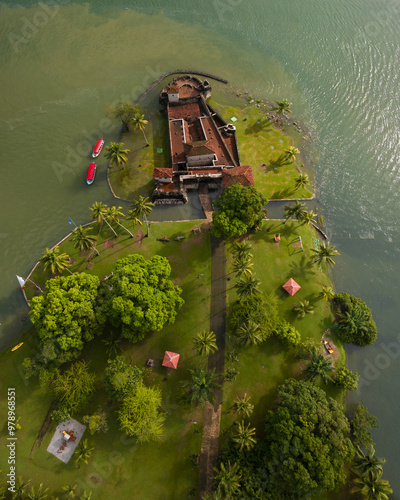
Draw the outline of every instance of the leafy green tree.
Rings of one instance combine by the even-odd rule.
[[[127,155],[130,153],[130,149],[124,149],[124,144],[121,142],[115,143],[117,142],[111,142],[109,146],[105,147],[106,151],[104,155],[110,162],[110,164],[118,167],[123,166],[127,163],[128,159]]]
[[[368,474],[361,476],[357,477],[353,480],[354,486],[351,491],[351,493],[360,493],[364,499],[369,500],[388,500],[389,496],[393,491],[388,481],[381,479],[383,472],[381,469],[379,472],[374,472],[370,471]]]
[[[71,241],[73,242],[74,247],[82,251],[87,251],[93,249],[99,254],[95,246],[97,239],[97,237],[91,234],[91,228],[83,228],[80,224],[72,233]]]
[[[108,365],[105,371],[105,386],[107,391],[111,397],[119,401],[121,401],[128,396],[135,392],[136,388],[142,383],[144,370],[132,365],[126,363],[125,358],[121,356],[118,356],[114,359],[110,359],[107,361]]]
[[[237,496],[240,490],[240,486],[241,474],[238,466],[236,462],[232,466],[229,461],[226,466],[222,461],[219,466],[219,470],[215,468],[214,469],[217,474],[213,478],[217,484],[217,494],[222,496],[225,500],[234,500]]]
[[[213,219],[211,232],[217,237],[224,235],[225,238],[244,235],[249,229],[258,229],[264,217],[262,210],[267,201],[265,197],[252,186],[244,186],[240,184],[235,184],[228,187],[219,198],[218,202],[216,203],[217,211],[213,212]]]
[[[148,197],[144,197],[140,195],[138,199],[134,201],[128,214],[132,221],[135,218],[140,219],[144,219],[146,224],[147,230],[146,238],[149,236],[149,225],[147,217],[153,211],[154,204],[150,202]]]
[[[118,352],[122,351],[121,342],[121,338],[112,333],[111,333],[109,337],[106,339],[102,339],[102,343],[104,343],[106,347],[108,356],[116,355]]]
[[[326,300],[328,302],[332,301],[335,295],[331,287],[322,287],[322,288],[318,295],[319,298],[322,299]]]
[[[298,219],[304,211],[304,208],[305,204],[298,201],[296,201],[294,205],[288,205],[284,206],[285,216],[285,220],[284,224],[286,224],[289,219],[294,218]]]
[[[36,329],[40,342],[41,353],[45,364],[52,362],[60,364],[78,357],[86,342],[91,340],[102,331],[102,323],[97,316],[98,292],[100,281],[98,277],[84,273],[80,273],[47,281],[45,293],[35,297],[31,301],[30,318]]]
[[[95,374],[88,371],[89,365],[86,361],[79,361],[69,366],[70,367],[61,374],[58,370],[52,385],[53,390],[59,400],[61,408],[68,408],[72,413],[76,413],[85,407],[88,403],[91,395],[94,391],[96,378]]]
[[[241,415],[248,417],[250,416],[254,409],[254,405],[250,403],[250,397],[245,393],[242,398],[238,398],[234,401],[234,405],[233,406],[236,412]]]
[[[240,330],[242,326],[252,323],[258,327],[258,335],[262,335],[263,341],[270,337],[276,329],[278,322],[278,315],[277,300],[276,296],[271,294],[267,296],[262,294],[258,295],[251,295],[235,303],[232,307],[229,323],[231,328],[233,338],[239,340],[239,344],[243,339],[244,332]]]
[[[306,366],[304,370],[306,377],[308,381],[314,382],[321,378],[325,384],[331,381],[331,374],[334,368],[331,358],[327,357],[320,353],[314,351],[312,354],[311,359],[306,361]]]
[[[346,293],[335,294],[333,302],[335,307],[335,312],[340,318],[338,325],[338,333],[341,339],[345,342],[350,342],[361,346],[373,344],[377,337],[377,329],[370,310],[363,300]]]
[[[182,382],[183,389],[187,389],[185,396],[185,400],[194,407],[200,406],[198,405],[204,406],[205,402],[209,400],[210,404],[215,402],[215,397],[213,391],[221,387],[221,385],[216,382],[219,376],[215,375],[215,370],[210,371],[205,368],[194,368],[193,370],[189,370],[192,376],[191,380]]]
[[[332,380],[334,384],[349,391],[350,390],[356,390],[358,385],[358,381],[359,377],[357,373],[350,370],[344,366],[340,366],[342,367],[337,368]]]
[[[89,431],[92,435],[99,431],[107,432],[108,430],[107,418],[105,412],[100,409],[97,412],[91,415],[87,415],[83,417],[84,424],[88,424]]]
[[[43,484],[44,483],[40,483],[39,487],[37,489],[32,485],[30,490],[27,494],[26,498],[29,500],[43,500],[47,498],[48,496],[47,491],[48,493],[48,488],[44,489]]]
[[[371,414],[365,406],[359,404],[356,408],[352,417],[351,422],[352,438],[355,445],[364,446],[362,447],[367,448],[373,444],[372,435],[371,429],[375,428],[379,428],[378,420],[375,416]]]
[[[133,118],[138,111],[137,107],[135,107],[132,103],[120,101],[116,105],[108,109],[108,113],[111,118],[115,118],[121,120],[125,130],[128,131]]]
[[[305,301],[300,301],[299,305],[298,305],[293,308],[297,313],[297,318],[299,318],[299,319],[303,318],[308,314],[314,314],[313,306],[311,305],[307,299],[303,300]]]
[[[121,430],[125,431],[127,435],[136,437],[139,443],[154,441],[158,441],[162,438],[163,432],[163,423],[165,419],[165,414],[158,412],[162,401],[161,390],[157,388],[146,387],[140,383],[132,393],[123,400],[118,416],[121,426]]]
[[[386,460],[375,455],[375,450],[373,446],[369,446],[368,450],[364,452],[360,446],[356,445],[355,448],[355,453],[352,464],[351,469],[356,475],[360,476],[364,476],[370,473],[377,474],[383,470],[383,466],[386,462]]]
[[[331,246],[328,242],[319,242],[319,249],[310,249],[316,254],[313,262],[319,265],[323,263],[328,266],[334,266],[335,262],[331,257],[341,254],[336,250],[335,246]]]
[[[251,276],[244,276],[241,278],[239,278],[235,285],[235,288],[240,300],[250,296],[255,295],[261,294],[259,287],[261,283],[255,276],[249,275]]]
[[[78,466],[80,462],[84,462],[87,465],[91,457],[94,450],[94,447],[89,447],[87,438],[86,440],[81,441],[75,453],[76,455],[75,462]]]
[[[132,238],[134,237],[132,233],[124,226],[119,222],[120,218],[125,216],[122,212],[122,207],[120,207],[112,206],[107,209],[106,219],[111,223],[109,224],[114,223],[121,227],[121,228],[129,233]]]
[[[146,120],[144,114],[139,111],[137,111],[134,115],[132,119],[132,123],[134,128],[134,130],[138,129],[142,131],[147,147],[149,145],[145,132],[145,128],[148,123],[148,120]]]
[[[156,255],[149,260],[138,254],[132,254],[117,261],[115,266],[114,273],[107,281],[107,286],[103,287],[104,297],[102,311],[104,315],[108,317],[114,327],[122,326],[122,336],[133,342],[141,341],[147,332],[161,330],[165,324],[174,324],[177,312],[182,306],[184,302],[181,296],[182,290],[170,280],[171,268],[167,258]]]
[[[274,333],[278,339],[284,342],[288,345],[295,348],[300,344],[301,340],[301,336],[299,332],[288,322],[283,320],[278,324]]]
[[[236,443],[236,445],[241,452],[245,448],[248,452],[256,443],[256,439],[254,436],[256,432],[255,428],[250,427],[250,424],[245,425],[243,419],[237,426],[234,434],[231,439]]]
[[[90,207],[91,211],[91,218],[99,224],[99,229],[98,234],[100,234],[103,224],[103,222],[107,222],[106,223],[112,231],[113,232],[115,237],[119,237],[115,231],[112,227],[107,220],[107,209],[108,209],[107,205],[106,205],[101,202],[96,202]]]
[[[308,185],[310,184],[309,177],[307,174],[299,174],[299,176],[294,179],[295,183],[295,190],[302,189],[303,189]]]
[[[70,265],[70,258],[66,252],[60,253],[60,249],[58,245],[52,249],[46,248],[45,252],[42,253],[42,257],[38,260],[44,264],[44,269],[50,268],[52,274],[61,273],[66,269],[71,273],[68,268]]]
[[[291,379],[278,389],[278,398],[274,410],[268,411],[266,421],[265,464],[263,468],[268,475],[267,491],[277,500],[305,498],[309,496],[321,497],[322,492],[334,490],[346,481],[345,465],[352,457],[354,450],[348,435],[349,423],[344,414],[342,406],[331,398],[327,398],[324,390],[306,382]]]
[[[195,348],[200,356],[207,356],[213,353],[219,349],[216,343],[216,337],[214,333],[206,330],[201,332],[200,332],[194,337],[193,341]]]
[[[291,111],[290,106],[293,104],[286,99],[281,100],[283,101],[275,101],[276,105],[273,109],[276,113],[276,115],[280,116],[284,115],[285,112],[290,113],[291,113]]]

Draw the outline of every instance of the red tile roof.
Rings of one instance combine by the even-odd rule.
[[[245,186],[250,186],[250,185],[254,186],[254,181],[252,171],[252,166],[239,166],[229,169],[224,169],[222,172],[222,180],[224,189],[232,185],[239,183]]]
[[[198,142],[188,143],[190,144],[185,144],[185,148],[186,156],[188,157],[214,154],[215,152],[207,145],[209,141],[196,141]]]
[[[171,179],[172,177],[172,169],[170,168],[156,168],[158,167],[154,168],[153,175],[154,178]]]
[[[173,352],[167,351],[166,350],[164,357],[162,365],[163,366],[176,369],[179,361],[180,356],[181,355]]]

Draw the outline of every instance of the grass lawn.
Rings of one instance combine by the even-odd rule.
[[[274,293],[278,296],[278,306],[280,315],[292,324],[300,332],[303,339],[310,338],[320,341],[324,331],[331,326],[334,318],[329,306],[326,301],[316,298],[322,286],[331,286],[325,273],[310,263],[317,234],[314,229],[304,226],[299,226],[298,222],[289,222],[285,225],[275,221],[263,222],[262,230],[251,234],[249,240],[252,246],[254,273],[261,282],[261,290],[267,294]],[[276,389],[289,377],[300,378],[303,365],[282,343],[272,337],[260,346],[239,349],[239,361],[234,363],[226,362],[226,368],[233,366],[240,373],[235,381],[224,384],[224,395],[223,414],[221,428],[224,434],[231,431],[236,415],[231,410],[234,400],[245,393],[251,396],[251,401],[255,406],[254,412],[250,420],[256,428],[258,437],[263,437],[266,411],[271,408],[277,394]],[[304,319],[297,319],[292,305],[308,299],[314,307],[314,314],[308,314]],[[290,277],[303,287],[292,297],[281,287]],[[342,402],[343,393],[330,384],[326,386],[322,384],[328,395]],[[228,293],[229,304],[236,300],[236,293],[234,289],[235,277],[230,282]],[[300,248],[293,246],[294,240],[299,234],[302,238],[304,253]],[[341,353],[340,359],[344,360],[344,348],[335,336],[333,340]],[[280,244],[275,243],[274,235],[277,231],[281,234]],[[228,264],[231,270],[233,259],[228,254]]]
[[[128,162],[123,169],[119,167],[110,167],[109,172],[109,179],[116,195],[121,198],[130,201],[137,199],[139,195],[151,197],[154,188],[153,171],[155,167],[164,168],[169,167],[169,144],[167,120],[160,112],[146,113],[146,119],[150,122],[146,126],[145,132],[149,145],[147,148],[143,133],[139,130],[131,130],[123,134],[122,141],[127,149],[131,151],[128,157]]]
[[[52,423],[40,447],[33,452],[31,461],[29,455],[53,399],[50,388],[40,388],[36,377],[25,381],[21,364],[24,357],[33,355],[33,330],[27,334],[25,343],[15,354],[8,351],[1,355],[0,375],[4,387],[15,387],[17,396],[17,412],[22,428],[18,433],[17,456],[18,472],[38,486],[41,481],[60,497],[62,485],[77,483],[82,489],[93,490],[93,499],[113,498],[170,499],[187,499],[191,488],[197,484],[198,469],[191,466],[188,459],[189,455],[199,453],[202,433],[202,410],[190,410],[180,405],[181,387],[180,381],[189,378],[188,369],[205,362],[196,357],[192,345],[192,338],[200,330],[209,328],[211,267],[209,233],[194,235],[191,228],[201,226],[199,222],[179,222],[170,224],[152,223],[149,238],[142,239],[140,244],[128,235],[119,237],[113,246],[102,251],[90,273],[96,273],[102,278],[110,272],[116,259],[133,252],[142,253],[147,259],[156,253],[170,258],[173,281],[182,287],[185,304],[178,314],[176,323],[165,327],[162,331],[149,334],[144,341],[134,344],[124,341],[122,354],[132,363],[142,367],[149,357],[159,362],[157,367],[146,370],[146,383],[159,385],[163,392],[163,410],[167,413],[164,438],[160,443],[137,445],[120,430],[115,415],[115,405],[109,407],[103,384],[103,373],[108,356],[100,339],[96,339],[85,348],[82,358],[91,362],[91,369],[98,375],[97,389],[87,410],[81,415],[75,415],[80,422],[83,415],[104,407],[109,417],[109,432],[95,436],[85,435],[95,449],[88,465],[82,464],[78,470],[72,458],[67,466],[45,451],[57,425]],[[168,380],[164,382],[165,370],[161,365],[165,349],[181,353],[178,369],[172,372]],[[0,469],[6,470],[6,427],[3,419],[0,458]],[[61,249],[70,253],[77,261],[74,267],[84,268],[78,259],[82,260],[68,240],[62,244]],[[42,285],[45,274],[39,266],[33,278]],[[155,240],[165,235],[171,239],[170,243],[164,244]],[[2,397],[0,405],[1,414],[6,415],[5,401]],[[186,235],[187,239],[177,242],[172,239],[177,235]],[[103,241],[112,236],[104,228]]]
[[[242,165],[252,165],[253,175],[256,188],[260,191],[269,199],[302,198],[310,198],[313,194],[308,188],[296,190],[294,180],[299,174],[299,156],[295,162],[285,166],[277,167],[276,171],[270,164],[271,161],[276,160],[285,149],[292,145],[292,140],[266,118],[265,112],[253,105],[248,104],[244,107],[234,106],[223,106],[211,100],[210,105],[219,113],[225,121],[230,122],[231,117],[237,117],[235,124],[240,156]]]

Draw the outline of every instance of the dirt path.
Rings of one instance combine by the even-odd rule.
[[[226,249],[224,239],[211,236],[211,245],[212,253],[211,268],[212,272],[211,289],[211,309],[210,330],[215,333],[218,347],[218,351],[209,356],[208,363],[209,370],[215,369],[215,373],[221,376],[221,385],[223,381],[225,358],[225,338],[226,316]],[[205,492],[209,491],[212,485],[212,478],[215,474],[213,469],[216,465],[218,454],[218,443],[220,428],[220,423],[223,389],[222,388],[215,391],[216,402],[214,406],[206,402],[204,413],[203,434],[200,457],[200,464],[198,498],[201,499]]]

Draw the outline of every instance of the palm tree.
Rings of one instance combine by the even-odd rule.
[[[309,177],[307,174],[299,174],[299,176],[294,179],[295,185],[295,191],[296,191],[301,188],[302,189],[303,189],[308,185],[310,184]]]
[[[80,251],[86,251],[90,249],[94,249],[99,256],[99,253],[95,246],[97,239],[97,237],[91,234],[90,235],[91,229],[89,228],[83,228],[80,224],[73,232],[71,239],[74,245],[74,248],[79,248]]]
[[[319,264],[325,263],[326,265],[331,266],[335,265],[335,263],[331,256],[341,255],[336,249],[335,246],[330,246],[329,242],[320,242],[318,249],[312,249],[310,250],[316,253],[314,263]]]
[[[221,497],[227,500],[233,500],[236,496],[239,491],[240,485],[241,474],[239,470],[239,466],[235,462],[232,466],[229,461],[227,466],[221,461],[219,470],[214,467],[214,471],[218,473],[213,478],[217,484],[217,494],[223,496]]]
[[[334,298],[335,294],[332,290],[331,287],[322,287],[321,291],[319,292],[318,297],[327,301],[328,302],[329,302]]]
[[[142,221],[136,216],[136,212],[133,210],[128,210],[127,213],[126,220],[128,220],[132,221],[132,225],[134,228],[137,224],[138,225],[142,226]]]
[[[383,472],[382,468],[376,472],[369,471],[366,475],[361,475],[353,480],[354,486],[351,491],[351,493],[360,493],[364,499],[369,500],[388,500],[390,494],[394,493],[393,492],[388,481],[381,479]]]
[[[237,426],[236,432],[232,438],[239,450],[241,452],[244,448],[248,451],[253,447],[257,440],[253,437],[257,429],[250,427],[250,423],[245,426],[243,419]]]
[[[309,212],[305,210],[299,214],[298,220],[302,221],[300,225],[305,225],[310,223],[311,222],[315,222],[314,219],[314,218],[318,215],[314,213],[313,210],[309,211]]]
[[[61,274],[66,268],[72,275],[72,272],[67,268],[70,264],[70,259],[67,253],[60,253],[60,249],[58,245],[52,249],[46,248],[45,252],[42,253],[42,257],[38,260],[44,264],[45,271],[49,266],[53,276],[56,272]]]
[[[19,476],[12,496],[12,500],[19,500],[25,498],[27,494],[26,489],[30,482],[30,479],[26,480],[23,479],[22,476]]]
[[[87,493],[85,489],[83,493],[80,497],[80,500],[91,500],[92,494],[92,492]]]
[[[134,129],[134,130],[138,129],[142,131],[144,138],[146,142],[146,146],[150,146],[149,145],[147,138],[145,134],[145,127],[148,123],[143,114],[139,111],[133,116],[132,121],[132,122]]]
[[[234,402],[234,408],[237,412],[238,414],[243,415],[247,417],[249,417],[253,411],[254,407],[255,406],[250,403],[250,397],[245,393],[243,397],[241,398],[237,398]]]
[[[129,233],[132,238],[134,237],[132,233],[124,226],[119,222],[120,217],[125,217],[125,216],[122,212],[122,207],[120,207],[112,206],[107,209],[106,218],[110,223],[114,222],[115,223],[121,227],[126,231]]]
[[[305,204],[298,201],[296,201],[294,205],[288,205],[284,206],[285,216],[286,221],[282,224],[286,224],[289,219],[293,218],[293,217],[298,219],[300,215],[304,212],[304,208]]]
[[[243,258],[246,259],[250,259],[254,256],[251,253],[252,246],[248,241],[244,240],[245,241],[238,241],[233,244],[232,248],[232,252],[235,257],[235,258],[239,259]]]
[[[371,444],[369,448],[365,453],[359,445],[355,445],[355,453],[352,464],[351,469],[354,473],[360,476],[367,475],[369,472],[376,473],[383,469],[383,466],[386,462],[386,460],[375,456],[375,449]]]
[[[349,333],[350,334],[362,334],[368,331],[369,327],[368,323],[368,319],[366,316],[365,311],[356,305],[351,311],[347,311],[341,314],[340,315],[340,320],[338,324],[341,330]]]
[[[323,383],[328,383],[331,379],[330,374],[334,368],[331,358],[325,356],[317,351],[313,351],[311,355],[311,359],[306,362],[306,366],[304,370],[306,374],[306,378],[308,381],[315,382],[319,377],[325,382]]]
[[[261,344],[264,340],[264,336],[260,328],[257,324],[250,320],[247,324],[241,325],[237,332],[236,337],[237,341],[241,344],[248,346],[253,345],[257,345]]]
[[[313,307],[306,298],[304,302],[300,302],[299,305],[295,306],[294,309],[297,313],[297,318],[302,319],[300,318],[304,318],[307,314],[313,314],[314,312]]]
[[[189,389],[185,396],[186,401],[195,407],[199,405],[204,406],[205,402],[209,400],[210,404],[215,402],[215,397],[213,393],[213,389],[218,389],[222,386],[215,381],[218,379],[214,369],[210,371],[205,368],[194,368],[193,370],[189,370],[192,376],[192,380],[188,381],[183,381],[182,385],[184,389]]]
[[[67,494],[68,498],[76,498],[75,490],[77,487],[76,483],[75,485],[67,485],[62,487],[62,490]]]
[[[300,153],[299,149],[293,146],[290,146],[284,150],[284,159],[291,162],[295,160],[296,156],[295,155]]]
[[[82,440],[77,450],[77,459],[76,457],[75,462],[79,467],[79,462],[82,461],[86,464],[88,464],[88,462],[93,452],[94,448],[89,448],[87,439],[85,439],[82,443]]]
[[[100,224],[98,235],[99,235],[102,228],[103,222],[107,222],[106,223],[114,233],[115,237],[119,237],[115,231],[112,227],[107,220],[107,209],[108,209],[107,205],[106,205],[101,202],[95,202],[90,209],[91,209],[91,218]]]
[[[236,258],[233,265],[233,268],[236,275],[239,278],[244,275],[246,277],[252,276],[253,273],[251,268],[253,267],[253,263],[251,263],[250,259],[240,258]]]
[[[207,356],[215,352],[218,348],[216,342],[216,337],[214,333],[206,330],[205,331],[199,332],[193,340],[194,345],[197,351],[200,356]]]
[[[246,276],[239,279],[235,285],[236,290],[240,300],[249,296],[261,293],[259,289],[260,281],[253,276]]]
[[[290,106],[293,104],[287,101],[287,99],[283,99],[282,101],[275,101],[276,105],[277,106],[273,108],[273,111],[276,111],[277,116],[285,114],[284,113],[284,112],[291,113]]]
[[[130,213],[132,217],[134,216],[138,218],[144,218],[147,227],[147,231],[146,238],[149,234],[149,226],[148,222],[147,217],[152,211],[154,204],[148,201],[148,197],[144,197],[140,195],[138,199],[132,204]]]
[[[47,493],[48,489],[49,488],[47,488],[43,490],[43,483],[40,483],[40,484],[37,490],[36,490],[34,486],[32,486],[30,492],[28,493],[26,498],[30,500],[43,500],[48,497]]]
[[[112,141],[109,146],[106,147],[106,152],[104,156],[109,160],[111,165],[122,166],[126,164],[128,160],[127,156],[131,151],[128,149],[124,149],[124,144],[121,142],[117,143]]]
[[[108,356],[115,355],[120,351],[122,351],[122,347],[120,345],[121,341],[121,337],[117,337],[112,333],[111,333],[108,339],[102,339],[102,342],[105,344],[107,351]]]

